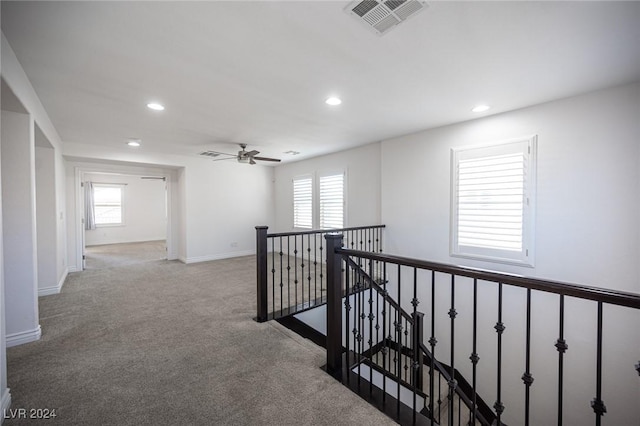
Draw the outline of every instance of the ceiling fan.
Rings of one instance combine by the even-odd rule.
[[[221,152],[213,151],[205,151],[200,153],[200,155],[209,157],[228,156],[225,158],[216,158],[212,161],[218,161],[227,160],[231,159],[236,158],[239,163],[247,163],[252,165],[256,164],[256,160],[261,161],[280,162],[280,159],[265,157],[261,157],[257,156],[260,152],[255,150],[250,151],[246,151],[247,144],[239,144],[241,150],[236,154],[230,154]]]

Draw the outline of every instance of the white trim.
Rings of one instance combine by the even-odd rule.
[[[38,289],[38,296],[45,296],[49,295],[58,294],[60,293],[69,272],[69,268],[65,268],[64,272],[57,285],[49,287],[41,288]]]
[[[10,389],[6,388],[0,400],[0,410],[1,408],[3,414],[0,418],[0,425],[4,420],[5,416],[4,415],[9,409],[11,405],[11,398]]]
[[[77,272],[81,270],[76,266],[72,266],[70,265],[67,270],[69,272],[67,273]]]
[[[6,346],[7,348],[24,344],[36,341],[41,338],[41,328],[39,324],[38,327],[35,329],[27,331],[10,334],[7,334],[6,339]]]
[[[225,253],[214,255],[200,256],[196,257],[180,258],[180,261],[186,264],[196,263],[209,261],[226,259],[231,258],[244,256],[255,255],[255,249],[240,251]]]
[[[533,134],[501,141],[451,148],[450,165],[450,205],[449,252],[450,256],[455,257],[522,266],[534,268],[535,264],[535,215],[536,191],[537,135]],[[528,175],[525,179],[527,183],[522,221],[523,228],[522,239],[522,251],[503,250],[499,248],[482,248],[458,245],[458,226],[457,215],[458,203],[457,194],[458,166],[460,161],[460,156],[469,151],[494,149],[499,150],[518,145],[525,145],[525,153]]]

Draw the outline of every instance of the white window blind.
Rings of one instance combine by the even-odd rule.
[[[302,177],[293,180],[293,192],[294,214],[294,228],[302,228],[311,229],[313,224],[312,203],[312,177]]]
[[[95,221],[96,225],[118,225],[123,223],[122,216],[122,212],[123,186],[119,185],[104,185],[94,184],[94,199]]]
[[[452,158],[452,195],[452,254],[463,256],[522,264],[533,265],[533,209],[535,182],[534,145],[535,137],[492,145],[466,149],[454,150]]]
[[[332,229],[343,228],[344,220],[344,173],[335,175],[321,176],[319,180],[320,229]]]

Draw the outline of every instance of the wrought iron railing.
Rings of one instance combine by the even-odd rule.
[[[324,304],[326,300],[326,264],[325,235],[329,233],[338,233],[342,236],[345,247],[361,251],[379,253],[383,252],[383,233],[384,225],[375,225],[326,230],[315,230],[269,234],[267,226],[256,226],[257,279],[257,321],[261,322],[301,312]]]
[[[545,311],[532,310],[532,293],[556,294],[558,298],[558,334],[554,346],[557,353],[557,388],[548,391],[557,393],[555,422],[562,426],[564,417],[564,355],[568,348],[565,326],[565,298],[594,302],[598,309],[593,346],[595,358],[593,399],[590,403],[596,425],[600,425],[606,410],[603,393],[603,309],[605,305],[629,308],[636,319],[635,328],[640,322],[640,295],[605,289],[511,275],[352,249],[343,246],[341,235],[327,234],[327,371],[339,378],[357,392],[380,405],[385,412],[404,424],[423,423],[419,416],[425,415],[431,424],[466,425],[502,424],[505,405],[504,382],[506,377],[521,376],[523,389],[522,416],[517,422],[526,425],[532,424],[532,410],[530,391],[534,381],[532,367],[532,323],[535,315],[550,315]],[[504,348],[503,335],[506,329],[504,289],[523,288],[525,295],[521,320],[524,326],[521,344],[525,347],[521,372],[513,372],[513,358],[507,367],[504,358],[512,348]],[[491,395],[496,397],[491,411],[480,399],[478,390],[479,334],[487,336],[478,319],[478,314],[495,316],[496,352],[483,354],[483,358],[490,359],[489,368],[495,369]],[[470,330],[461,328],[456,322],[458,314],[456,285],[467,285],[473,297]],[[485,312],[478,298],[479,283],[484,292],[496,291],[497,296],[495,311]],[[471,371],[470,383],[462,389],[458,363],[467,356],[471,364],[462,367]],[[462,331],[472,339],[463,345],[472,351],[462,357],[455,343],[460,343],[456,333]],[[448,310],[443,319],[438,304],[445,292]],[[436,327],[442,320],[448,323],[446,336]],[[630,374],[640,373],[640,365],[628,365]],[[447,347],[438,349],[438,338],[447,341]],[[445,387],[446,399],[441,398],[442,381]],[[446,355],[442,360],[435,352],[442,353],[444,348]],[[427,315],[417,311],[420,303]],[[402,399],[402,393],[409,394],[409,401]],[[585,401],[584,409],[589,409],[589,401]],[[423,374],[428,374],[428,383],[423,379]],[[580,408],[572,406],[572,413]]]

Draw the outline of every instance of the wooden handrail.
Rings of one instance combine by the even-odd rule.
[[[352,227],[336,229],[320,229],[305,231],[295,231],[289,232],[268,234],[267,237],[281,237],[290,236],[305,235],[314,234],[335,233],[368,229],[385,228],[387,225],[373,225],[369,226],[364,226]]]
[[[521,275],[504,273],[416,259],[385,254],[338,248],[335,253],[347,256],[352,256],[411,267],[473,278],[480,280],[496,282],[514,286],[569,296],[631,308],[640,309],[640,294],[562,282],[526,277]]]

